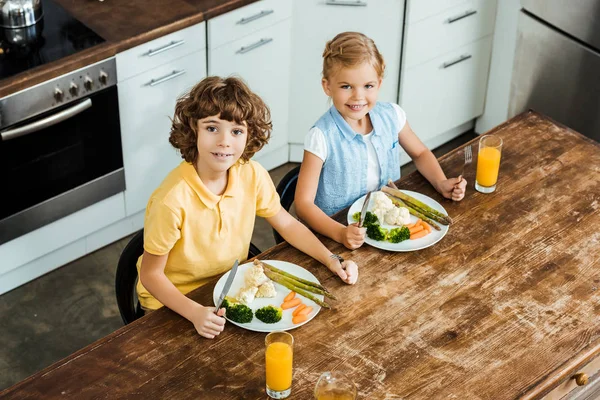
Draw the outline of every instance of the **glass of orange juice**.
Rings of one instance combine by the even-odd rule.
[[[266,391],[269,397],[276,399],[283,399],[288,397],[291,393],[292,379],[293,348],[293,338],[291,334],[281,331],[275,331],[268,334],[265,339],[266,351]]]
[[[493,135],[485,135],[480,138],[475,186],[476,190],[482,193],[491,193],[495,191],[498,177],[503,142],[500,137]]]
[[[336,371],[332,372],[324,372],[320,377],[315,387],[314,395],[316,400],[355,400],[357,397],[357,389],[353,382],[346,377],[342,372]]]

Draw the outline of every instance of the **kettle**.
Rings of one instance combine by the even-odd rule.
[[[7,28],[24,28],[35,24],[42,18],[43,13],[41,0],[0,0],[0,27]]]

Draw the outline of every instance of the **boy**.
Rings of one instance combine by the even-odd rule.
[[[224,308],[216,314],[214,307],[202,306],[184,295],[207,282],[213,277],[230,269],[235,259],[246,260],[256,215],[263,217],[293,246],[321,262],[348,284],[354,284],[358,276],[358,266],[350,260],[340,264],[311,232],[282,208],[274,186],[266,170],[249,159],[268,142],[271,130],[270,113],[265,103],[238,78],[208,77],[195,86],[189,93],[178,100],[169,140],[172,145],[179,150],[184,161],[170,173],[152,195],[146,209],[144,233],[144,252],[138,261],[139,279],[137,290],[141,306],[146,310],[153,310],[165,305],[193,323],[198,333],[205,338],[213,338],[224,329]]]

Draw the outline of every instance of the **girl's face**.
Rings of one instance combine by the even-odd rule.
[[[364,63],[358,66],[350,68],[343,67],[338,69],[327,79],[322,79],[322,85],[325,92],[332,100],[335,107],[351,126],[356,122],[360,122],[376,104],[382,80],[378,75],[374,67],[368,63]]]
[[[198,171],[213,174],[217,174],[227,172],[229,168],[235,164],[243,154],[248,138],[247,126],[220,119],[217,115],[204,118],[198,121],[197,140],[198,155],[197,162]]]

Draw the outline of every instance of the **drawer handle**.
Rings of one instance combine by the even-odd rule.
[[[184,44],[186,40],[180,40],[178,41],[173,41],[170,43],[164,46],[157,49],[151,50],[144,54],[145,55],[149,57],[151,57],[161,53]]]
[[[366,0],[365,1],[357,0],[327,0],[325,5],[330,5],[351,6],[367,6],[367,4]]]
[[[582,372],[576,374],[572,377],[574,378],[577,385],[579,386],[583,386],[587,384],[589,379],[588,380],[588,375]]]
[[[443,63],[443,67],[444,69],[452,66],[462,62],[471,58],[472,58],[472,55],[468,54],[462,54],[458,59],[451,61]]]
[[[255,43],[248,46],[242,47],[238,50],[237,49],[236,54],[244,54],[257,48],[265,45],[273,41],[273,39],[271,38],[265,38],[267,39],[262,39],[259,41]]]
[[[242,25],[253,21],[271,14],[275,11],[271,9],[272,10],[264,10],[259,13],[249,17],[240,19],[237,23]]]
[[[161,78],[153,79],[145,85],[152,87],[178,77],[186,73],[186,72],[187,71],[183,70],[178,71],[174,70],[172,73],[162,77]]]
[[[478,12],[475,10],[469,10],[464,13],[460,15],[453,17],[448,18],[446,22],[449,24],[453,23],[460,20],[476,14]]]

